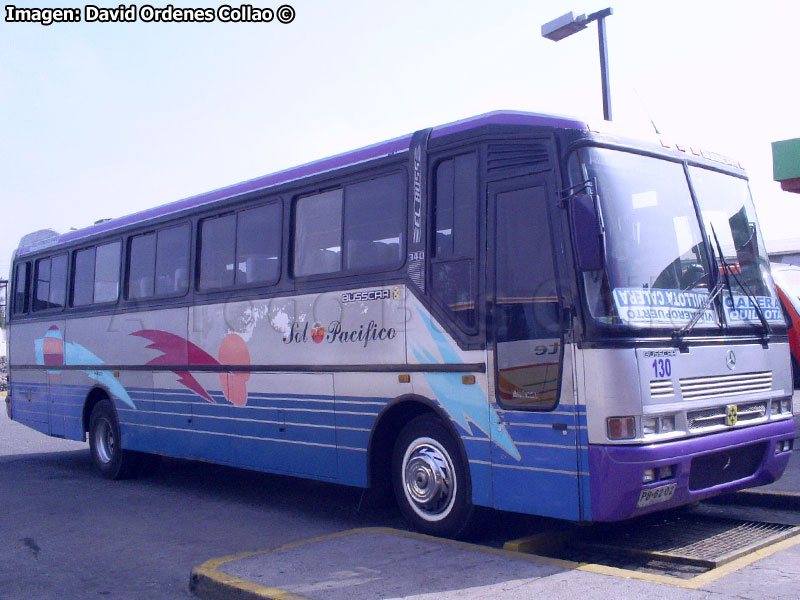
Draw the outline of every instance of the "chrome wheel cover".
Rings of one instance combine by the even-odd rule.
[[[114,433],[111,423],[104,417],[99,419],[94,434],[95,449],[98,458],[103,464],[107,464],[111,462],[114,453],[115,445]]]
[[[440,521],[447,517],[452,510],[457,493],[457,480],[453,462],[447,451],[439,441],[428,437],[420,437],[410,443],[404,455],[401,468],[403,490],[409,505],[419,517],[430,522]]]

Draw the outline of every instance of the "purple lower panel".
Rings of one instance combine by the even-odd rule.
[[[691,503],[724,493],[771,483],[781,476],[788,462],[791,452],[775,455],[776,442],[794,438],[794,421],[789,419],[782,421],[677,441],[641,446],[613,446],[589,445],[591,504],[591,520],[596,521],[616,521]],[[725,458],[720,461],[710,457],[727,455],[737,461],[749,446],[753,452],[761,453],[760,460],[750,473],[730,481],[705,487],[698,485],[698,476],[694,477],[690,486],[692,460],[709,457],[695,464],[720,463],[719,470],[738,468]],[[671,500],[640,508],[636,508],[642,489],[662,486],[673,482],[678,484]],[[674,467],[674,478],[644,485],[642,481],[645,468]]]

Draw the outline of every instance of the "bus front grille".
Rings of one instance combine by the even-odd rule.
[[[672,381],[668,379],[661,380],[650,380],[650,397],[656,399],[674,396],[674,386]]]
[[[760,392],[770,391],[772,387],[772,371],[763,371],[752,373],[729,375],[683,378],[679,380],[681,395],[686,400],[696,400],[738,395],[750,394]]]
[[[714,408],[691,411],[686,414],[690,432],[708,428],[726,425],[727,407],[725,406],[714,407]],[[766,401],[745,404],[737,406],[737,423],[757,420],[767,416],[767,402]]]

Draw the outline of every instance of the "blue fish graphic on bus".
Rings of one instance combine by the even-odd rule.
[[[468,433],[473,433],[472,424],[476,427],[514,459],[521,460],[521,456],[506,428],[500,421],[496,413],[491,407],[486,395],[479,386],[461,386],[460,378],[456,382],[451,373],[425,373],[425,379],[434,391],[436,397],[451,417]],[[437,360],[430,352],[416,344],[411,348],[415,356],[422,364],[450,364],[463,363],[457,352],[445,338],[442,332],[437,330],[430,317],[417,307],[418,312],[435,343],[442,360]],[[488,423],[497,424],[497,430],[493,437],[489,435]]]
[[[43,338],[34,341],[35,353],[37,364],[55,367],[62,365],[105,365],[104,361],[86,348],[76,343],[64,342],[62,333],[57,327],[53,326],[47,332]],[[125,389],[111,372],[107,370],[99,370],[83,369],[82,372],[92,379],[103,385],[113,395],[132,408],[137,408]],[[48,374],[52,377],[57,377],[62,372],[56,368],[48,369]],[[53,352],[52,348],[61,347],[61,352]]]

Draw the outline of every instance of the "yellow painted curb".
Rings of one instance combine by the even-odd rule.
[[[567,569],[573,569],[578,565],[572,562],[502,549],[498,549],[401,530],[379,527],[368,527],[349,530],[291,543],[268,550],[237,554],[209,560],[192,570],[190,584],[190,591],[206,600],[308,600],[310,599],[278,588],[267,586],[226,573],[220,567],[234,561],[351,535],[366,533],[379,533],[393,535],[448,545],[460,549],[478,551],[514,559]]]
[[[602,565],[557,559],[508,549],[498,549],[470,543],[440,538],[408,531],[379,527],[368,527],[349,530],[291,543],[268,550],[237,554],[209,560],[191,571],[190,591],[206,600],[311,600],[305,597],[277,588],[264,585],[226,573],[220,569],[223,565],[238,560],[347,536],[365,533],[378,533],[399,536],[442,544],[465,550],[477,551],[504,557],[556,567],[567,570],[575,570],[660,584],[687,589],[698,589],[746,566],[800,543],[800,536],[792,537],[757,551],[722,566],[688,579],[671,576],[646,573]],[[525,539],[508,542],[507,546],[525,548]]]

